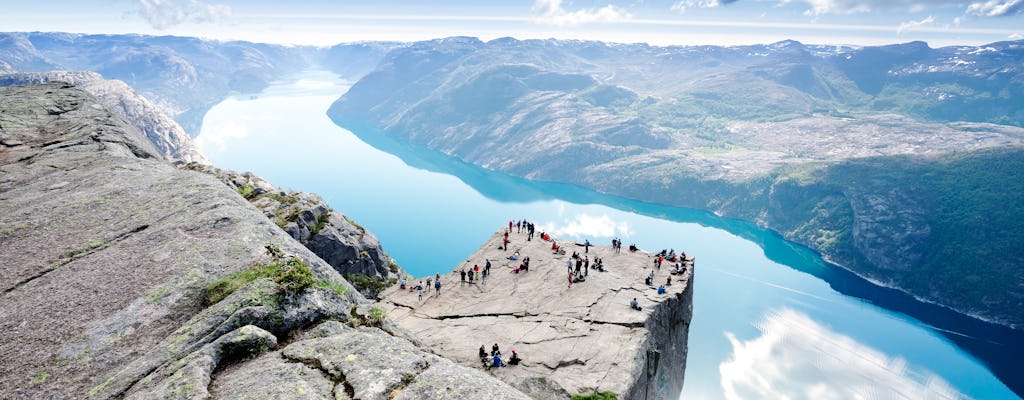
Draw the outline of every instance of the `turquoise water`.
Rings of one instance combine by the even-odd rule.
[[[257,97],[229,98],[209,111],[197,142],[213,163],[220,167],[253,172],[282,187],[319,193],[329,204],[377,234],[387,251],[408,271],[418,276],[447,271],[461,264],[495,230],[510,219],[529,219],[554,236],[607,244],[615,235],[646,250],[675,249],[696,256],[694,315],[690,329],[689,352],[683,398],[956,398],[1007,399],[1018,398],[995,374],[1014,385],[1021,336],[914,301],[890,290],[880,289],[824,262],[813,252],[743,222],[721,218],[705,212],[661,206],[602,195],[568,185],[534,183],[486,171],[431,152],[383,139],[371,132],[360,132],[360,137],[333,124],[324,112],[347,88],[346,84],[323,71],[309,71],[295,79],[275,84]],[[904,313],[926,320],[927,324]]]

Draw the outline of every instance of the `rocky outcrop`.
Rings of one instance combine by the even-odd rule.
[[[528,241],[525,234],[511,233],[510,251],[499,250],[503,237],[503,230],[494,235],[464,264],[440,276],[442,285],[440,295],[429,285],[421,301],[415,291],[392,288],[385,292],[384,308],[395,323],[416,335],[442,355],[468,367],[483,369],[477,351],[482,344],[489,353],[493,344],[498,344],[506,362],[513,349],[524,360],[520,365],[486,370],[491,374],[536,398],[566,399],[570,394],[612,391],[623,399],[676,399],[681,391],[685,366],[689,323],[692,313],[692,264],[680,275],[670,274],[669,262],[659,269],[654,268],[652,256],[643,252],[614,254],[609,246],[591,246],[586,254],[583,247],[555,239],[569,254],[553,254],[550,242],[537,239]],[[568,285],[566,268],[572,252],[604,260],[605,272],[590,268],[585,281]],[[462,282],[461,271],[471,271],[474,265],[484,268],[488,259],[493,264],[487,281]],[[658,294],[654,286],[645,285],[644,280],[653,271],[656,285],[672,280],[666,294]],[[516,273],[523,257],[530,257],[529,271]],[[637,299],[642,311],[629,308],[632,298]],[[520,260],[507,259],[515,251],[519,252]],[[431,276],[413,282],[423,282]]]
[[[126,120],[146,135],[157,148],[162,156],[171,161],[209,163],[185,132],[175,121],[161,113],[155,105],[137,93],[123,82],[114,80],[105,80],[98,73],[92,72],[52,71],[51,72],[17,73],[0,74],[0,86],[10,86],[58,82],[64,82],[75,85],[96,97],[100,103]]]
[[[441,393],[466,393],[491,398],[526,399],[524,395],[504,383],[441,358],[407,338],[330,266],[279,228],[247,200],[209,174],[179,169],[167,163],[144,135],[85,91],[60,82],[37,86],[0,88],[0,210],[0,332],[0,397],[15,399],[62,398],[126,399],[237,398],[241,395],[296,396],[295,389],[337,398],[416,398]],[[425,372],[393,368],[407,358],[418,359]],[[378,375],[393,379],[377,381],[367,377]]]
[[[250,173],[239,173],[193,162],[181,168],[212,174],[247,199],[293,238],[304,245],[346,277],[368,298],[376,298],[381,290],[406,275],[397,264],[384,252],[378,239],[370,232],[341,213],[332,209],[317,194],[281,190],[263,179]]]

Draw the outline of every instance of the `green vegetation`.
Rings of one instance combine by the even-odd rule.
[[[399,269],[399,266],[393,261],[395,260],[389,260],[388,263],[388,268],[391,273],[398,273]]]
[[[617,396],[614,392],[608,391],[603,392],[597,392],[585,394],[573,394],[571,397],[572,400],[617,400]]]
[[[323,288],[328,289],[343,297],[347,296],[348,292],[348,287],[344,286],[343,285],[325,280],[317,280],[317,286]]]
[[[810,244],[840,263],[862,273],[891,280],[907,291],[959,308],[1024,321],[1024,310],[1018,306],[1024,298],[1018,286],[1024,254],[1018,250],[1024,238],[1018,222],[1024,219],[1024,205],[1018,197],[1024,192],[1024,147],[1014,147],[932,157],[884,157],[854,160],[816,171],[794,170],[793,175],[777,179],[773,187],[773,207],[768,210],[770,225],[788,238]],[[888,223],[861,225],[860,238],[877,236],[885,239],[902,235],[899,243],[878,243],[887,258],[897,260],[900,265],[875,265],[854,241],[854,204],[875,204],[872,208],[859,210],[858,218],[871,217],[892,219]]]
[[[367,292],[375,295],[393,285],[398,281],[394,278],[391,278],[386,281],[360,274],[345,274],[344,276],[346,280],[350,282],[355,288],[361,292]]]
[[[31,379],[32,384],[37,385],[44,383],[48,378],[49,374],[46,372],[42,372]]]
[[[279,193],[268,193],[263,196],[268,197],[284,205],[292,205],[298,201],[298,197],[293,194],[283,195]]]
[[[322,214],[318,216],[316,220],[317,221],[316,225],[312,227],[310,231],[312,235],[318,234],[324,227],[328,221],[330,214],[329,210],[328,212]]]
[[[249,199],[254,191],[255,187],[249,184],[245,184],[245,185],[238,187],[236,190],[241,196],[247,199]]]
[[[206,298],[207,304],[214,304],[222,300],[238,289],[257,279],[268,278],[279,284],[287,292],[299,292],[316,283],[309,266],[300,259],[293,257],[283,262],[279,261],[269,264],[255,266],[249,269],[231,274],[208,285],[206,292]]]
[[[285,208],[277,210],[273,219],[274,223],[283,229],[287,226],[288,223],[296,221],[301,211],[298,207],[290,206]]]
[[[386,318],[386,314],[382,308],[376,307],[372,307],[370,310],[370,314],[367,318],[366,322],[368,326],[373,326],[380,327],[383,323]]]

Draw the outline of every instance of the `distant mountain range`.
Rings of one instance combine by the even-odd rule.
[[[257,93],[274,80],[280,79],[314,65],[320,65],[351,79],[356,79],[372,69],[388,50],[398,43],[353,43],[324,48],[306,46],[284,46],[237,41],[221,42],[186,37],[129,35],[93,35],[33,32],[29,33],[0,33],[0,72],[38,72],[60,70],[97,72],[104,78],[124,81],[159,107],[161,111],[173,118],[193,137],[198,135],[203,117],[208,109],[232,93]]]
[[[756,222],[821,252],[826,258],[875,281],[979,317],[1018,327],[1024,322],[1024,257],[1015,249],[1024,236],[1017,223],[1024,218],[1024,206],[1017,200],[1024,192],[1024,128],[1024,41],[934,49],[921,42],[876,47],[814,46],[788,41],[765,45],[727,47],[707,46],[659,47],[581,41],[448,38],[417,43],[394,50],[332,106],[329,114],[338,124],[365,135],[375,132],[406,140],[486,168],[532,179],[573,183],[614,194],[666,204],[700,208]]]

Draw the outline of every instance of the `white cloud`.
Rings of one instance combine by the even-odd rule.
[[[733,357],[720,365],[721,383],[726,399],[764,398],[797,399],[899,398],[904,399],[956,399],[965,397],[947,382],[932,372],[911,366],[901,357],[892,357],[819,324],[806,315],[787,308],[770,313],[757,324],[762,336],[748,341],[740,341],[732,333],[725,333],[733,348]]]
[[[596,238],[596,237],[607,238],[615,236],[630,236],[632,232],[628,222],[617,222],[611,219],[608,215],[596,216],[584,214],[577,214],[574,218],[563,221],[561,224],[550,223],[541,225],[539,228],[552,234],[557,237]]]
[[[218,152],[222,152],[226,150],[228,139],[237,138],[246,138],[249,134],[249,129],[247,125],[234,120],[228,120],[223,122],[209,127],[208,130],[205,126],[202,133],[195,140],[195,144],[205,153],[211,153],[213,149]]]
[[[738,0],[680,0],[671,5],[672,10],[682,13],[688,8],[712,8],[736,2]]]
[[[1024,0],[989,0],[985,1],[980,1],[972,2],[968,7],[966,13],[974,15],[992,17],[1005,16],[1024,13]]]
[[[919,21],[908,21],[900,24],[897,29],[897,33],[901,34],[908,31],[914,30],[914,29],[925,25],[929,25],[933,24],[935,20],[933,16],[929,16]]]
[[[595,9],[582,9],[574,11],[568,11],[562,5],[563,0],[535,0],[533,7],[534,16],[533,21],[537,23],[564,26],[574,26],[588,23],[603,22],[619,22],[629,20],[632,16],[627,12],[617,7],[610,5]]]
[[[139,6],[138,14],[144,18],[153,28],[160,30],[171,28],[186,22],[199,23],[217,22],[230,15],[231,9],[228,5],[210,4],[197,0],[138,0]]]
[[[931,8],[949,6],[962,7],[966,5],[965,13],[973,15],[990,17],[1003,16],[1024,13],[1024,0],[992,0],[976,1],[954,0],[778,0],[778,4],[805,3],[810,7],[803,14],[810,16],[818,16],[828,14],[849,14],[870,12],[880,9],[897,9],[912,12],[920,12]],[[695,2],[717,2],[714,0],[683,0],[678,3]]]
[[[1024,33],[1014,33],[1010,35],[1007,37],[1011,40],[1017,40],[1024,39]]]

